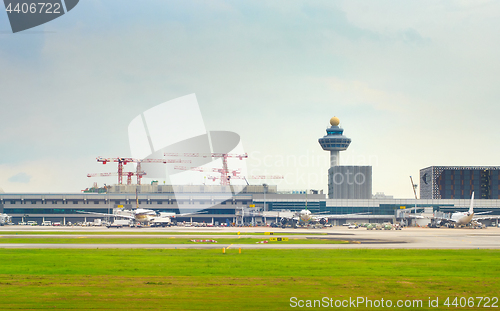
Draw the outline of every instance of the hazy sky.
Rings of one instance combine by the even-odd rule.
[[[116,172],[116,164],[101,165],[94,160],[98,156],[115,157],[130,156],[127,128],[133,118],[144,111],[166,101],[192,93],[196,94],[207,130],[224,130],[238,133],[249,156],[247,165],[251,174],[282,174],[286,180],[277,181],[280,190],[305,189],[327,189],[328,152],[322,150],[317,140],[323,136],[332,116],[339,116],[345,135],[353,139],[350,148],[341,154],[340,163],[346,165],[373,165],[373,193],[382,192],[400,198],[413,196],[409,176],[418,176],[420,169],[434,165],[499,165],[500,77],[500,1],[254,1],[166,1],[82,0],[72,11],[57,19],[27,31],[12,34],[6,13],[0,13],[0,187],[6,192],[78,192],[94,183],[114,183],[116,178],[86,178],[88,172]]]

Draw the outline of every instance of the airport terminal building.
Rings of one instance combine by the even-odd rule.
[[[432,166],[420,170],[420,199],[394,199],[390,197],[372,195],[372,166],[352,166],[340,165],[339,154],[350,146],[351,139],[344,135],[338,118],[334,117],[330,119],[330,126],[326,130],[326,135],[318,139],[320,146],[326,151],[330,152],[330,167],[328,171],[328,195],[314,190],[278,191],[277,186],[267,185],[229,185],[229,180],[225,184],[221,176],[221,185],[159,185],[156,181],[145,185],[119,184],[102,188],[87,189],[81,193],[0,193],[0,212],[10,215],[14,223],[32,221],[42,222],[49,221],[63,224],[83,222],[93,222],[96,218],[112,222],[114,214],[121,209],[128,210],[137,207],[162,212],[181,214],[189,214],[176,217],[177,221],[202,222],[214,224],[229,223],[241,225],[277,222],[281,211],[299,212],[304,209],[325,215],[334,215],[328,219],[334,225],[340,225],[348,222],[373,223],[404,221],[409,209],[414,213],[432,214],[436,212],[449,213],[469,210],[471,192],[475,193],[474,212],[492,212],[488,215],[500,215],[500,167],[494,166]]]
[[[202,222],[214,224],[228,223],[243,224],[271,222],[280,220],[272,217],[263,219],[262,212],[283,211],[281,210],[298,211],[306,208],[315,213],[339,215],[330,219],[330,224],[339,225],[349,222],[372,222],[377,223],[398,221],[402,216],[401,210],[417,207],[418,213],[430,210],[445,212],[466,211],[470,204],[470,199],[394,199],[390,198],[378,199],[328,199],[325,194],[308,191],[278,191],[276,186],[180,186],[158,185],[115,185],[101,192],[45,194],[25,193],[0,193],[0,211],[12,216],[14,224],[23,221],[36,221],[40,224],[44,221],[60,222],[62,224],[82,222],[91,222],[95,219],[107,219],[101,215],[84,214],[79,212],[111,213],[118,208],[130,209],[137,206],[161,212],[187,213],[196,212],[200,213],[178,218],[178,221],[195,222]],[[500,215],[500,199],[477,199],[475,203],[475,211],[493,211],[492,215]],[[347,218],[342,215],[355,213],[367,213]]]
[[[432,166],[420,170],[420,197],[424,199],[470,199],[473,191],[476,199],[500,199],[500,166]]]

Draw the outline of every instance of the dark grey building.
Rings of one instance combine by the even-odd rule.
[[[474,191],[476,199],[500,199],[500,166],[432,166],[420,170],[420,199],[469,199]]]

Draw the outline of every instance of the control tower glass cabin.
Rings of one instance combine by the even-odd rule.
[[[326,129],[327,135],[318,139],[319,143],[324,150],[330,151],[330,167],[339,166],[339,151],[343,151],[347,149],[351,143],[351,139],[343,135],[343,128],[339,127],[340,121],[338,117],[334,117],[330,119],[331,127]]]

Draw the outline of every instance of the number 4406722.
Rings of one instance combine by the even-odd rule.
[[[448,297],[442,305],[449,307],[489,307],[498,308],[498,297],[467,297],[469,298],[463,297],[458,297],[452,298]]]
[[[17,3],[13,8],[10,2],[6,8],[6,11],[10,13],[33,13],[60,14],[61,4],[59,3],[53,3],[55,4],[49,3]]]

